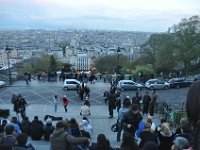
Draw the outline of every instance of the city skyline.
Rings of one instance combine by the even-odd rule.
[[[169,0],[109,0],[14,0],[0,0],[0,29],[45,29],[50,30],[63,29],[67,29],[71,28],[76,29],[89,29],[112,30],[132,31],[153,32],[164,32],[168,30],[168,28],[181,21],[182,18],[188,18],[192,16],[200,14],[200,10],[199,8],[200,2],[197,0],[175,0],[177,1]]]

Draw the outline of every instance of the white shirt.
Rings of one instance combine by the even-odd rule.
[[[90,107],[86,105],[82,105],[84,106],[81,106],[81,112],[82,116],[89,116],[90,114]]]

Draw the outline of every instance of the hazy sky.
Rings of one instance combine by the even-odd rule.
[[[186,18],[190,17],[194,15],[200,15],[200,0],[0,0],[0,28],[36,29],[38,28],[47,29],[64,29],[68,28],[89,29],[99,29],[118,30],[141,31],[158,32],[167,31],[169,27],[173,25],[178,23],[182,18]]]

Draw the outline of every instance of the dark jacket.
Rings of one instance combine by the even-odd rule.
[[[143,98],[143,105],[145,106],[149,106],[149,105],[151,101],[151,97],[148,95],[144,95]]]
[[[30,135],[30,125],[31,125],[30,121],[24,120],[21,122],[21,132],[23,133],[27,133],[25,134]]]
[[[89,147],[89,150],[113,150],[113,149],[109,144],[104,146],[100,145],[99,145],[96,143],[92,143],[91,147]]]
[[[122,122],[124,129],[125,132],[129,132],[130,133],[134,136],[135,135],[135,131],[139,128],[138,127],[140,120],[142,120],[142,115],[140,113],[136,114],[134,114],[130,109],[128,112],[124,114],[124,116],[122,120]],[[127,128],[128,123],[129,124],[131,124],[131,128]]]
[[[64,131],[64,128],[60,128],[62,129],[55,129],[53,133],[50,136],[50,138],[51,150],[69,150],[69,149],[72,143],[73,144],[82,144],[87,143],[89,142],[87,138],[83,137],[78,138],[78,137],[71,136],[71,135]]]
[[[43,135],[43,125],[41,121],[37,121],[35,120],[31,123],[30,128],[30,135],[33,141],[34,140],[40,140]]]
[[[50,124],[47,124],[44,128],[44,139],[48,141],[49,141],[49,138],[50,136],[53,132],[55,128],[55,127]]]
[[[141,141],[139,145],[140,148],[142,148],[144,144],[148,141],[152,141],[156,143],[158,143],[157,138],[157,134],[153,133],[149,131],[142,131],[140,134]]]
[[[162,150],[170,150],[172,145],[173,145],[174,136],[173,132],[170,136],[166,136],[164,135],[160,132],[159,134],[158,132],[158,137],[160,142],[159,149]]]

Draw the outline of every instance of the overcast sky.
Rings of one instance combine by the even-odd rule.
[[[159,32],[164,32],[168,30],[168,27],[178,23],[182,18],[188,18],[194,15],[200,15],[200,0],[0,0],[0,28],[34,29],[65,29],[69,28],[82,29],[95,29],[118,30],[138,31]]]

